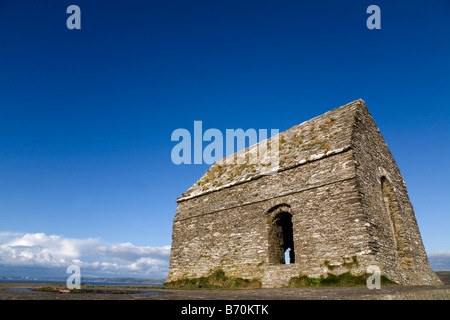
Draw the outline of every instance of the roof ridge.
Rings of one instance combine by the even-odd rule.
[[[258,178],[264,175],[274,174],[294,167],[348,150],[351,146],[354,116],[359,105],[365,107],[365,103],[362,99],[358,99],[339,107],[335,108],[292,127],[274,136],[259,142],[216,161],[202,176],[199,180],[177,199],[177,203],[182,201],[238,184],[247,182]],[[268,168],[266,163],[247,163],[241,164],[227,163],[227,159],[238,157],[246,159],[249,152],[258,154],[263,142],[267,145],[278,135],[278,152],[277,156],[278,163]],[[273,153],[267,146],[265,156],[273,157]]]

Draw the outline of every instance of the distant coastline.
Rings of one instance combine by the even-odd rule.
[[[151,279],[139,278],[123,278],[117,277],[113,278],[93,277],[81,277],[81,284],[100,285],[122,285],[126,284],[133,285],[149,285],[162,286],[165,280],[166,279],[149,278]],[[68,278],[58,277],[38,277],[16,276],[0,276],[0,282],[19,282],[42,283],[61,283],[65,284]]]

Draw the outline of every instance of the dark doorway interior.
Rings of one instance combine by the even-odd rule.
[[[269,257],[270,263],[278,264],[295,263],[295,256],[293,234],[293,230],[292,215],[287,212],[280,212],[270,219],[269,246]],[[286,261],[285,257],[285,253],[289,248],[289,261]]]

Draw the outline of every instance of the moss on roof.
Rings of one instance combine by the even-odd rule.
[[[251,146],[220,160],[213,164],[199,180],[177,199],[178,202],[210,192],[255,179],[263,175],[272,174],[335,154],[347,150],[351,147],[352,129],[357,108],[366,107],[364,101],[360,99],[327,112],[319,116],[295,126],[275,136]],[[249,161],[251,153],[259,156],[262,150],[268,149],[266,159],[276,159],[276,147],[274,151],[269,146],[276,146],[278,141],[278,161],[265,161],[257,161],[253,164]],[[236,159],[241,158],[245,159],[245,163],[237,163]]]

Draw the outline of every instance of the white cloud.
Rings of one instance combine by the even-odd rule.
[[[434,252],[433,252],[427,255],[430,263],[431,268],[436,271],[445,271],[450,270],[450,250],[442,250]]]
[[[61,267],[66,265],[73,260],[81,256],[82,251],[87,251],[93,247],[98,243],[98,239],[79,239],[67,238],[57,235],[47,235],[42,233],[24,234],[16,234],[11,240],[11,235],[0,239],[10,238],[0,244],[0,264],[12,266],[30,266],[34,265],[44,267]]]
[[[43,233],[24,233],[0,232],[0,267],[13,269],[20,267],[51,268],[65,268],[73,263],[80,267],[85,276],[89,275],[117,277],[121,276],[130,277],[149,277],[162,278],[167,276],[170,253],[170,246],[159,247],[143,246],[136,246],[129,242],[111,245],[102,243],[99,239],[90,238],[86,239],[67,238],[60,235],[47,235]]]
[[[170,246],[160,247],[139,247],[135,246],[128,242],[120,244],[109,246],[101,246],[96,248],[96,252],[104,256],[114,257],[129,261],[133,261],[141,257],[145,257],[150,256],[155,258],[164,259],[168,258],[170,254]]]

